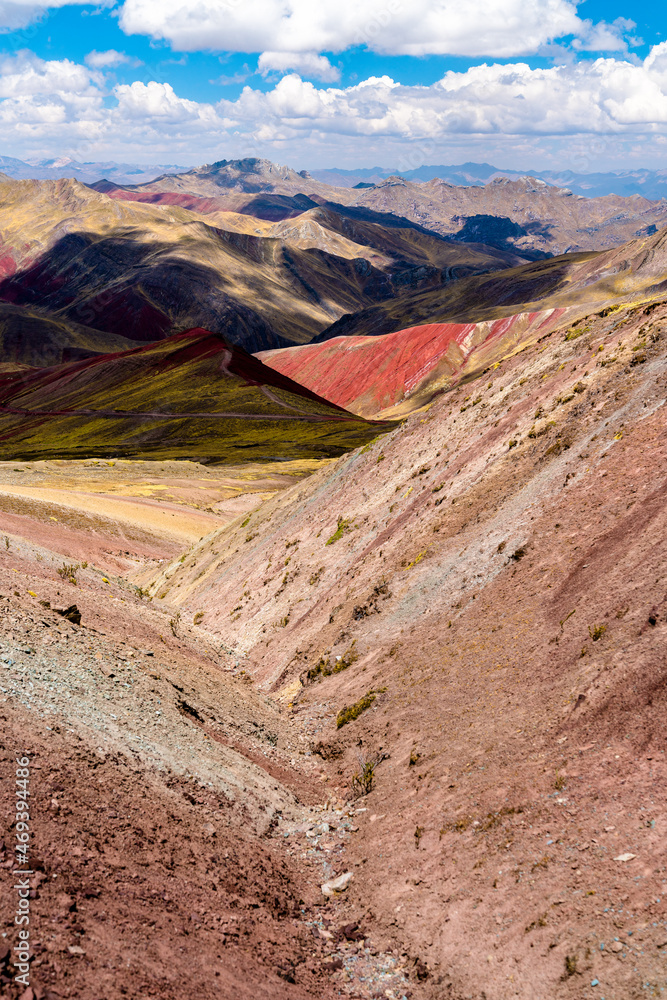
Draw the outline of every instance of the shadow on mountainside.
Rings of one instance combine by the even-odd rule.
[[[225,286],[231,287],[231,281],[215,268],[174,253],[175,246],[157,241],[145,242],[129,236],[116,236],[99,239],[89,233],[73,232],[64,235],[34,263],[0,282],[0,300],[18,305],[37,307],[55,316],[110,334],[119,335],[133,341],[149,342],[161,339],[181,328],[202,327],[224,335],[250,352],[287,345],[291,342],[280,336],[265,319],[227,293]]]
[[[61,360],[120,349],[116,338],[136,343],[154,342],[183,329],[199,327],[221,334],[251,353],[307,342],[342,315],[421,290],[434,290],[474,269],[468,266],[442,268],[399,256],[388,270],[374,266],[365,258],[346,259],[316,248],[300,249],[277,240],[203,227],[193,230],[192,243],[139,239],[135,230],[99,238],[89,232],[64,232],[40,257],[0,282],[0,302],[39,313],[46,321],[105,334],[91,347],[89,335],[60,335]],[[32,351],[28,363],[42,365],[54,362],[40,359]],[[406,220],[398,220],[405,228],[418,229]],[[378,216],[363,209],[363,215]]]
[[[522,226],[508,217],[485,214],[477,214],[472,216],[458,216],[454,219],[462,224],[462,228],[450,237],[454,241],[468,243],[482,243],[509,252],[519,253],[529,260],[541,260],[550,258],[554,255],[538,249],[519,248],[513,241],[523,237],[538,236],[548,240],[553,238],[553,225],[537,221]]]
[[[371,307],[357,313],[344,316],[315,338],[312,343],[319,343],[335,337],[364,335],[377,336],[424,323],[453,322],[479,322],[531,308],[542,302],[541,308],[550,308],[550,299],[567,286],[572,264],[594,255],[589,254],[571,254],[497,272],[463,277],[436,294],[432,291],[420,291],[390,303]]]

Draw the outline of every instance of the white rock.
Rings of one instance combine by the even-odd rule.
[[[620,855],[614,858],[613,861],[623,862],[627,862],[636,858],[636,855],[628,852]]]
[[[332,896],[337,892],[345,891],[353,878],[353,872],[347,872],[325,883],[321,886],[322,893],[326,896]]]

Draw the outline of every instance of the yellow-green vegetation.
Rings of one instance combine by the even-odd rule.
[[[195,626],[200,624],[204,617],[204,611],[199,611],[195,613],[193,619],[193,623]]]
[[[64,580],[76,586],[77,582],[76,571],[80,568],[80,564],[72,564],[64,563],[57,570],[58,575]]]
[[[406,569],[408,570],[412,568],[420,562],[427,555],[427,550],[424,550],[417,554],[414,560],[413,560],[407,564]]]
[[[375,700],[376,692],[370,691],[352,705],[344,707],[338,712],[337,719],[337,727],[338,729],[357,718],[372,705]]]
[[[372,791],[375,772],[378,762],[378,757],[367,757],[361,754],[359,757],[359,769],[354,774],[351,782],[352,794],[355,799],[368,794]]]
[[[321,678],[342,672],[358,660],[359,655],[356,649],[356,639],[342,656],[336,658],[332,666],[328,656],[320,658],[319,662],[307,672],[307,680],[311,682]]]
[[[293,393],[271,383],[273,373],[247,354],[229,359],[225,342],[214,334],[203,334],[184,338],[177,337],[118,356],[103,357],[57,381],[39,373],[28,379],[18,376],[4,380],[0,404],[18,412],[4,412],[0,417],[4,457],[49,458],[108,457],[192,458],[229,464],[284,459],[307,459],[338,456],[393,428],[394,424],[373,424],[331,406],[327,401],[301,396],[295,383]],[[271,388],[269,393],[263,392],[262,377]],[[233,373],[235,363],[241,374]]]
[[[350,519],[346,519],[339,515],[337,522],[337,527],[333,534],[328,539],[325,544],[330,545],[336,542],[342,538],[344,534],[352,530],[353,526]]]
[[[598,624],[593,626],[589,626],[588,632],[590,636],[593,641],[598,641],[605,634],[607,630],[607,626],[604,624]]]

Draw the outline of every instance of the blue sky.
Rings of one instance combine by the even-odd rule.
[[[613,0],[483,0],[313,0],[109,0],[107,6],[10,0],[0,7],[0,120],[4,155],[192,164],[238,155],[260,155],[301,168],[329,166],[401,166],[483,160],[505,167],[564,167],[593,170],[667,166],[667,12],[656,1],[639,5]]]

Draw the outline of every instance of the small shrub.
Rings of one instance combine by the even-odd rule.
[[[72,564],[64,563],[57,570],[58,575],[65,581],[67,581],[76,586],[77,584],[76,572],[79,568],[79,564]]]
[[[322,574],[325,570],[325,567],[321,566],[316,572],[314,572],[311,576],[309,581],[310,585],[316,585],[319,581]]]
[[[178,632],[178,628],[181,617],[181,613],[177,612],[174,618],[170,619],[169,624],[173,637],[177,637]]]
[[[332,666],[329,658],[321,657],[317,665],[309,670],[307,674],[307,679],[311,682],[323,676],[330,676],[345,670],[358,659],[358,651],[355,649],[356,643],[355,639],[351,645],[342,656],[338,657]]]
[[[9,549],[10,547],[10,543],[9,539],[7,535],[5,535],[4,538],[6,549]]]
[[[557,772],[554,782],[554,787],[556,791],[560,791],[566,786],[566,781],[565,777]]]
[[[417,765],[421,758],[421,754],[413,748],[410,754],[409,762],[409,766],[413,766]]]
[[[577,955],[567,955],[565,959],[565,977],[568,978],[574,975],[578,972],[577,961]]]
[[[372,705],[375,700],[375,693],[371,691],[367,693],[358,701],[351,706],[347,706],[340,710],[337,716],[337,727],[338,729],[357,718]]]
[[[193,625],[198,626],[204,617],[204,611],[199,611],[194,614],[193,620]]]
[[[508,446],[508,450],[512,449],[518,445],[518,440],[514,439],[512,439],[511,441],[510,439]]]
[[[432,467],[428,465],[422,465],[421,467],[413,472],[411,478],[415,478],[422,475],[426,474]]]
[[[343,534],[353,529],[352,527],[350,519],[346,519],[341,516],[339,516],[337,520],[337,527],[334,533],[329,538],[325,544],[328,545],[335,543],[342,538]]]
[[[415,845],[418,850],[420,841],[424,833],[424,827],[420,826],[416,826],[414,834],[415,841]]]
[[[279,623],[280,627],[285,627],[288,625],[290,618],[289,613],[283,617],[280,621]]]
[[[351,784],[353,798],[359,798],[372,792],[375,770],[379,762],[377,755],[369,757],[364,754],[358,754],[358,763],[359,769],[353,776]]]
[[[598,641],[605,633],[608,627],[604,624],[597,624],[599,625],[589,626],[588,632],[590,636],[593,641]]]
[[[246,527],[248,524],[251,518],[251,514],[249,514],[241,523],[241,527]]]

